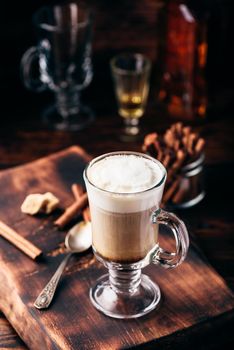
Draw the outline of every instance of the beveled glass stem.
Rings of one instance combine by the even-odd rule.
[[[140,129],[139,126],[139,118],[124,118],[125,132],[128,135],[136,135],[138,134]]]
[[[151,281],[149,277],[141,273],[141,269],[134,268],[130,269],[124,269],[122,270],[109,268],[109,273],[102,276],[97,280],[95,285],[90,289],[90,297],[91,301],[96,308],[104,314],[114,318],[127,319],[141,317],[156,308],[160,301],[161,295],[158,285]]]
[[[55,90],[55,105],[49,106],[43,113],[43,119],[46,124],[50,127],[57,130],[67,130],[74,131],[81,130],[90,124],[94,119],[94,114],[91,108],[80,103],[80,91],[75,87],[69,87],[71,88],[66,88]]]
[[[135,292],[139,286],[141,282],[141,269],[133,270],[119,270],[109,269],[109,281],[112,289],[117,293],[129,293],[131,294]]]
[[[66,119],[71,115],[78,114],[80,110],[80,93],[77,89],[71,88],[68,88],[64,89],[60,89],[55,93],[56,97],[56,107],[59,114],[65,119]]]

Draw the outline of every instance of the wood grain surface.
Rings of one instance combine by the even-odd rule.
[[[67,268],[51,307],[45,311],[36,310],[33,306],[33,302],[42,288],[47,282],[64,255],[64,231],[59,231],[53,226],[52,221],[59,213],[59,209],[49,220],[46,216],[30,217],[22,214],[19,209],[22,201],[27,193],[51,191],[60,198],[62,206],[68,205],[73,200],[70,188],[73,182],[82,182],[82,171],[88,158],[80,148],[73,147],[68,150],[14,169],[3,171],[0,175],[0,190],[2,195],[0,199],[1,219],[42,249],[45,257],[37,262],[31,260],[6,241],[1,239],[0,307],[20,336],[30,349],[119,349],[139,345],[154,346],[160,338],[185,330],[202,322],[205,323],[215,316],[226,313],[234,308],[234,301],[232,293],[228,288],[223,280],[209,264],[203,254],[195,243],[191,244],[187,260],[178,268],[174,270],[165,270],[159,267],[149,266],[144,270],[160,285],[163,295],[163,300],[159,309],[140,319],[128,321],[110,319],[96,311],[91,304],[88,297],[89,288],[105,270],[101,264],[97,263],[91,251],[75,256]],[[163,236],[160,241],[165,242]]]
[[[6,319],[2,313],[0,313],[0,325],[1,345],[0,349],[6,349],[13,348],[17,350],[25,350],[26,348],[26,346],[16,333],[15,331]]]

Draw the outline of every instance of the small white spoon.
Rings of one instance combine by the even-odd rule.
[[[69,253],[63,260],[58,267],[56,271],[50,280],[34,302],[34,306],[39,309],[43,309],[48,308],[52,300],[56,290],[59,281],[68,261],[73,253],[80,253],[85,251],[89,249],[92,243],[92,238],[91,223],[82,221],[70,229],[65,238],[65,245]]]

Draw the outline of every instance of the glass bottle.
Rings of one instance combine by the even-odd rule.
[[[161,57],[163,57],[163,62],[162,73],[158,96],[159,101],[165,106],[168,114],[172,117],[182,120],[190,120],[201,119],[205,117],[207,108],[207,98],[205,72],[207,53],[207,26],[205,18],[198,18],[187,5],[185,1],[177,0],[168,0],[164,8],[166,16],[165,23],[165,32],[163,50]]]

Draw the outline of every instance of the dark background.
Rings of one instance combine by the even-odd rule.
[[[138,1],[130,0],[111,1],[107,0],[97,0],[95,1],[86,1],[93,6],[95,14],[95,26],[93,44],[94,77],[91,85],[84,93],[84,99],[92,101],[93,106],[97,113],[111,113],[116,108],[113,94],[109,69],[109,60],[115,53],[128,50],[137,51],[147,54],[152,60],[154,65],[154,72],[157,68],[157,45],[158,19],[161,15],[158,9],[158,4],[163,1],[149,0]],[[1,45],[0,64],[0,92],[1,114],[1,125],[9,125],[13,122],[20,123],[39,118],[40,112],[47,102],[53,100],[50,91],[39,95],[25,89],[20,79],[20,60],[25,50],[36,43],[36,37],[32,22],[32,14],[41,6],[55,3],[55,1],[31,0],[33,1],[2,1],[0,12],[0,41]],[[233,0],[188,0],[189,5],[199,17],[207,16],[208,34],[208,57],[206,71],[206,76],[208,84],[209,102],[209,111],[208,118],[220,118],[224,115],[233,115],[234,82],[234,23]],[[113,110],[110,112],[110,104],[106,107],[106,101],[113,98]],[[148,104],[154,104],[154,97],[152,93]]]
[[[89,0],[95,11],[95,23],[93,45],[94,78],[91,84],[82,94],[82,99],[87,101],[96,112],[96,121],[93,127],[77,133],[47,131],[40,121],[40,112],[53,98],[51,91],[38,94],[26,90],[20,79],[20,60],[24,52],[31,46],[36,44],[36,37],[32,23],[32,14],[40,7],[54,2],[38,0],[24,1],[3,0],[0,4],[0,168],[2,169],[25,163],[49,154],[74,144],[80,144],[89,154],[96,155],[125,148],[139,151],[142,142],[124,145],[116,138],[120,130],[120,120],[117,116],[117,111],[109,67],[109,59],[118,52],[129,50],[145,53],[152,61],[153,65],[151,92],[149,99],[149,115],[144,115],[142,126],[146,126],[149,133],[156,129],[163,130],[173,121],[164,118],[155,106],[154,77],[158,70],[157,49],[160,13],[158,7],[160,0]],[[205,200],[197,207],[183,213],[184,217],[190,224],[199,244],[213,266],[224,278],[230,288],[234,291],[233,214],[233,201],[230,193],[233,180],[233,157],[234,75],[234,21],[233,0],[189,0],[189,3],[199,18],[207,17],[208,35],[208,57],[206,69],[206,77],[208,85],[209,111],[206,120],[196,128],[206,138],[206,167],[205,186],[207,193]],[[233,349],[233,321],[227,326],[223,325],[223,330],[215,332],[212,320],[209,325],[211,331],[205,335],[206,329],[200,335],[189,338],[186,333],[180,340],[186,344],[182,347],[170,339],[164,349],[190,348],[219,350],[221,348]],[[20,341],[15,335],[0,312],[0,347],[19,348]]]

